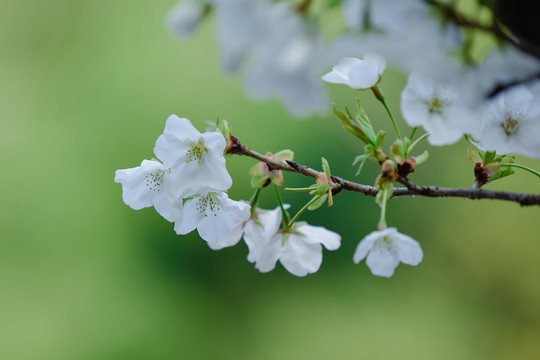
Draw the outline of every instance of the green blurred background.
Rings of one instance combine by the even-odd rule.
[[[248,261],[245,244],[215,252],[196,235],[176,236],[171,225],[150,209],[134,211],[122,203],[121,186],[113,182],[115,169],[138,166],[142,159],[153,157],[152,148],[170,113],[189,118],[201,130],[218,116],[228,119],[240,140],[261,152],[293,148],[298,162],[319,168],[321,155],[327,157],[335,174],[353,179],[352,160],[362,148],[329,114],[297,121],[277,101],[251,102],[242,91],[241,80],[221,75],[213,19],[204,23],[191,39],[179,43],[164,27],[164,16],[175,1],[85,1],[67,0],[31,1],[1,0],[0,5],[0,142],[2,157],[0,233],[0,359],[520,359],[540,358],[540,208],[523,208],[511,203],[457,199],[399,198],[389,205],[388,223],[421,242],[426,257],[418,267],[400,265],[391,279],[372,276],[364,263],[354,265],[351,257],[359,240],[377,227],[378,209],[372,198],[350,193],[339,194],[333,207],[306,214],[303,219],[341,233],[343,246],[336,252],[325,251],[323,264],[318,273],[300,279],[289,274],[279,265],[272,273],[260,274]],[[472,185],[472,168],[466,157],[466,143],[444,148],[421,147],[430,150],[430,161],[411,176],[416,183],[463,187]],[[247,172],[255,162],[250,158],[232,157],[226,161],[235,181],[229,195],[235,200],[251,196]],[[519,173],[487,188],[540,193],[540,181],[527,173]],[[405,77],[389,70],[382,85],[396,112]],[[363,92],[360,98],[379,127],[391,130],[380,106]],[[356,93],[345,87],[328,86],[337,105],[353,105]],[[372,185],[378,167],[370,163],[358,181]],[[308,186],[311,180],[286,173],[286,186]],[[284,195],[296,210],[307,200],[304,194]],[[271,193],[263,195],[263,206],[275,207]],[[520,159],[524,164],[540,169],[540,161]]]

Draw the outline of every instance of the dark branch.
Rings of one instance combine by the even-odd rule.
[[[505,200],[519,203],[521,206],[540,205],[540,195],[536,194],[517,193],[487,190],[472,188],[467,189],[455,188],[446,188],[434,186],[419,186],[412,183],[405,177],[401,177],[397,180],[407,188],[394,188],[393,197],[418,195],[428,197],[453,197],[475,199]],[[231,141],[235,144],[228,153],[248,156],[263,162],[273,169],[278,169],[286,171],[298,173],[315,179],[320,172],[304,165],[301,165],[293,161],[282,162],[278,160],[271,159],[241,144],[236,137],[232,137]],[[376,196],[378,192],[377,188],[372,186],[356,183],[333,175],[334,180],[340,185],[340,188],[350,191],[358,192],[368,196]]]
[[[443,3],[437,0],[424,0],[429,4],[440,10],[448,20],[461,27],[474,29],[485,32],[490,33],[499,39],[510,44],[523,51],[540,59],[540,47],[534,43],[523,38],[518,37],[503,30],[503,29],[497,20],[494,20],[492,24],[488,26],[469,19],[455,10],[451,5]]]

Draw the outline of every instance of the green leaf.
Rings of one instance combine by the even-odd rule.
[[[330,184],[331,178],[331,173],[329,165],[327,161],[324,157],[321,158],[322,162],[322,166],[327,179]]]
[[[308,210],[315,210],[322,206],[325,202],[328,196],[326,193],[323,195],[319,195],[320,197],[311,204],[308,208]]]
[[[360,162],[363,162],[370,158],[373,155],[369,154],[363,154],[358,156],[357,156],[354,161],[352,165],[354,166],[355,165]]]
[[[360,165],[356,173],[355,172],[355,176],[359,176],[363,167],[365,163],[371,156],[371,155],[366,154],[364,155],[357,156],[353,164],[353,166],[360,162]]]
[[[292,150],[286,149],[281,151],[280,151],[274,155],[275,158],[281,161],[285,161],[287,160],[292,161],[294,157],[294,153]]]
[[[250,185],[254,188],[262,188],[268,179],[268,177],[265,173],[265,175],[255,175],[251,177]]]
[[[415,157],[414,157],[416,164],[417,165],[421,164],[427,160],[429,156],[429,155],[428,151],[424,151],[422,154]]]
[[[361,105],[359,99],[357,99],[358,112],[356,116],[356,120],[359,121],[365,133],[370,140],[370,142],[374,145],[376,145],[377,141],[377,137],[370,121],[367,114],[364,109]]]
[[[490,176],[489,177],[488,182],[491,182],[511,175],[515,173],[515,169],[510,167],[509,167],[499,171],[498,172]]]
[[[376,138],[376,142],[375,146],[378,147],[382,147],[384,139],[384,137],[386,134],[383,130],[379,131]]]

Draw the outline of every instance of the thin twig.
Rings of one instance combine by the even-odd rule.
[[[503,29],[495,19],[490,26],[484,25],[469,19],[458,12],[450,5],[441,2],[437,0],[424,0],[429,4],[437,8],[443,12],[447,19],[451,21],[455,24],[462,27],[474,29],[490,33],[499,39],[509,43],[521,50],[536,57],[536,58],[540,59],[540,47],[533,43],[524,39],[515,36],[504,31]]]
[[[406,186],[404,187],[394,188],[393,197],[404,196],[411,196],[415,195],[429,197],[453,197],[475,199],[483,199],[502,200],[516,202],[523,206],[540,205],[540,194],[517,193],[500,191],[487,190],[476,188],[448,188],[433,186],[419,186],[411,182],[405,177],[399,177],[398,182]],[[309,167],[292,161],[283,162],[278,160],[269,158],[240,143],[237,138],[231,136],[232,146],[228,153],[248,156],[263,162],[267,164],[271,169],[277,169],[301,174],[315,179],[320,172]],[[379,190],[373,186],[365,185],[350,181],[337,176],[332,176],[334,181],[339,184],[340,189],[362,193],[362,194],[375,197]]]

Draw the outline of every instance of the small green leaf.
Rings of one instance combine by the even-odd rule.
[[[363,162],[370,158],[373,155],[369,154],[363,154],[358,156],[357,156],[354,161],[352,165],[354,166],[355,165],[360,162]]]
[[[313,210],[317,209],[322,206],[325,202],[328,196],[326,193],[322,195],[316,195],[320,197],[312,203],[308,208],[308,210]]]
[[[379,131],[376,138],[376,142],[375,146],[380,148],[383,145],[384,137],[386,134],[383,130]]]
[[[292,150],[286,149],[281,151],[280,151],[274,155],[275,158],[281,161],[285,161],[287,160],[292,161],[294,157],[294,153]]]
[[[415,157],[414,157],[416,164],[417,165],[421,164],[427,160],[429,156],[429,155],[428,151],[424,151],[422,154]]]
[[[356,170],[356,174],[353,175],[355,176],[359,176],[362,171],[362,170],[364,167],[364,165],[369,157],[364,159],[363,159],[358,168],[358,170]]]
[[[262,188],[268,179],[268,176],[266,175],[255,175],[251,177],[250,185],[254,188]]]
[[[322,166],[325,174],[328,181],[329,183],[331,180],[331,173],[329,165],[327,160],[323,157],[322,159],[321,157],[322,162]]]
[[[359,99],[357,99],[358,112],[356,116],[356,120],[359,121],[363,129],[370,141],[373,145],[376,145],[377,141],[377,137],[370,121],[367,114],[364,109],[361,105]]]
[[[502,170],[501,170],[494,174],[490,176],[489,177],[488,182],[491,182],[511,175],[515,173],[515,169],[511,167],[509,167]]]

